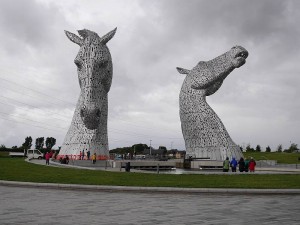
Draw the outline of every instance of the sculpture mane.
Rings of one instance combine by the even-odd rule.
[[[191,70],[176,67],[180,74],[187,74],[181,89],[179,102],[180,106],[180,115],[182,131],[185,142],[186,150],[188,154],[194,157],[200,158],[204,157],[213,160],[223,160],[227,157],[234,157],[238,158],[242,156],[241,150],[239,148],[232,140],[229,135],[222,122],[206,101],[206,97],[215,93],[221,86],[225,78],[236,68],[238,68],[244,64],[248,55],[247,50],[239,46],[232,47],[232,49],[216,58],[206,62],[201,61]]]

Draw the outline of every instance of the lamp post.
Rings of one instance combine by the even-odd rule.
[[[151,148],[151,144],[152,140],[150,140],[150,158],[152,155]]]

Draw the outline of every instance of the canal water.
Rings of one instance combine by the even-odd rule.
[[[286,224],[291,225],[299,225],[300,217],[299,209],[300,195],[250,195],[202,194],[178,194],[142,193],[77,191],[67,190],[45,189],[21,187],[12,187],[0,186],[0,192],[1,196],[0,205],[0,225],[13,224],[64,224],[68,225],[83,224],[107,224],[117,225],[121,224],[129,225],[133,224],[144,225],[162,224],[167,225],[181,224],[228,225],[252,224],[255,225],[267,224],[278,225]]]

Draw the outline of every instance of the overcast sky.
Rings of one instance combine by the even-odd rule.
[[[227,51],[235,45],[240,45],[248,50],[249,56],[245,65],[233,71],[225,80],[222,86],[214,95],[207,97],[207,101],[221,119],[235,143],[244,146],[250,143],[254,148],[258,144],[264,148],[269,144],[273,152],[280,143],[287,149],[291,143],[300,144],[300,25],[300,1],[296,0],[172,0],[89,0],[85,1],[23,0],[0,0],[0,57],[0,143],[8,147],[22,144],[26,136],[32,136],[34,142],[37,137],[56,137],[58,147],[62,145],[64,137],[69,127],[80,92],[74,59],[80,47],[72,42],[65,36],[64,29],[74,33],[84,28],[94,31],[101,36],[117,27],[116,35],[107,43],[112,56],[114,71],[112,85],[109,93],[108,132],[110,149],[128,146],[138,143],[150,144],[156,148],[161,145],[171,148],[185,149],[180,125],[179,110],[179,92],[185,76],[176,72],[176,67],[191,69],[200,61],[210,60]]]

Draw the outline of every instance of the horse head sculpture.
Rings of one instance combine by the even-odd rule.
[[[108,93],[111,87],[113,72],[113,68],[111,56],[108,48],[106,45],[108,41],[112,39],[116,32],[116,28],[100,38],[96,32],[85,29],[78,31],[79,36],[67,31],[65,31],[67,37],[73,42],[79,45],[80,47],[79,51],[74,61],[77,67],[78,77],[79,83],[81,90],[71,124],[65,138],[58,157],[63,157],[67,155],[74,158],[78,158],[80,154],[80,151],[90,152],[92,154],[96,153],[98,159],[107,159],[109,155],[109,151],[107,129],[108,105]]]
[[[81,90],[80,99],[81,97],[80,114],[81,118],[87,129],[97,129],[98,126],[101,119],[101,115],[107,116],[107,109],[105,109],[105,102],[107,106],[107,93],[109,92],[112,80],[112,76],[113,72],[111,56],[108,48],[106,44],[114,35],[116,31],[116,28],[102,37],[99,37],[97,33],[91,31],[86,29],[77,31],[81,37],[80,37],[70,32],[66,31],[65,32],[68,38],[73,42],[79,45],[80,49],[74,61],[77,67],[79,83]]]
[[[245,64],[248,53],[246,49],[240,46],[234,46],[233,48],[221,55],[209,61],[201,61],[191,70],[176,67],[180,74],[186,74],[186,76],[181,89],[179,102],[180,106],[180,115],[182,131],[185,142],[187,154],[191,155],[197,158],[209,158],[213,160],[224,160],[227,156],[239,158],[242,154],[238,146],[233,142],[219,117],[206,102],[206,96],[209,96],[215,93],[221,86],[225,78],[236,68],[238,68]]]

